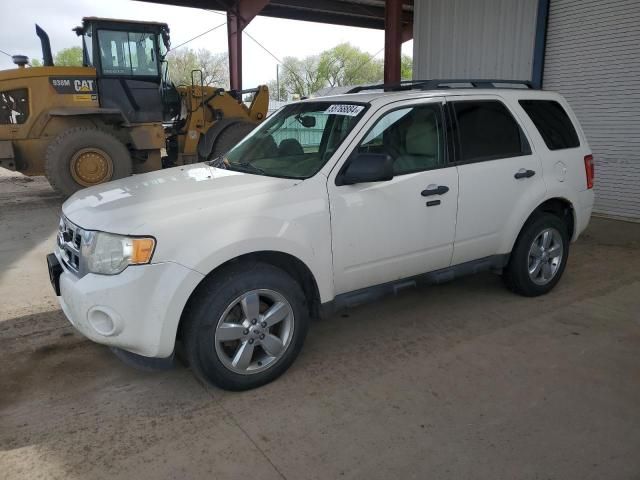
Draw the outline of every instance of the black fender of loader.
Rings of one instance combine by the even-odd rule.
[[[198,155],[200,161],[206,161],[209,157],[212,151],[217,138],[226,128],[235,123],[246,121],[246,119],[235,117],[230,117],[228,118],[224,118],[218,121],[202,135],[199,140],[197,149]]]

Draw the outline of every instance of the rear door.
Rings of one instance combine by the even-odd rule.
[[[531,211],[544,197],[546,191],[540,159],[532,152],[530,140],[516,118],[503,99],[496,96],[474,96],[448,97],[448,109],[453,118],[456,132],[455,157],[459,175],[459,199],[456,231],[452,264],[458,264],[492,255],[505,253],[505,238],[514,236],[514,226],[518,230]]]

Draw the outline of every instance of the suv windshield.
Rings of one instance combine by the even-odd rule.
[[[226,155],[227,167],[231,170],[238,170],[270,176],[305,179],[317,173],[336,150],[366,110],[366,106],[362,104],[331,102],[305,102],[286,106],[263,123]]]

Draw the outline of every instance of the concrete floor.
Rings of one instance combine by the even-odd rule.
[[[185,367],[162,373],[138,372],[119,363],[107,349],[84,340],[66,323],[48,283],[43,255],[51,250],[61,202],[43,180],[0,179],[0,475],[3,479],[186,478],[329,479],[333,478],[528,479],[640,479],[640,225],[596,219],[572,250],[566,274],[554,292],[542,298],[526,299],[507,292],[496,275],[478,275],[445,285],[406,292],[314,324],[300,358],[279,381],[247,393],[230,393],[199,385]]]

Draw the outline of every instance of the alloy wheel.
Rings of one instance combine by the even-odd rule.
[[[226,368],[236,373],[247,375],[261,372],[271,367],[285,354],[292,340],[295,323],[293,309],[284,296],[272,290],[259,289],[246,292],[231,302],[218,321],[215,333],[215,350],[218,357]]]
[[[555,277],[562,263],[564,251],[562,237],[559,231],[554,228],[546,228],[536,236],[531,245],[529,250],[528,261],[528,273],[531,280],[538,285],[546,285]]]

